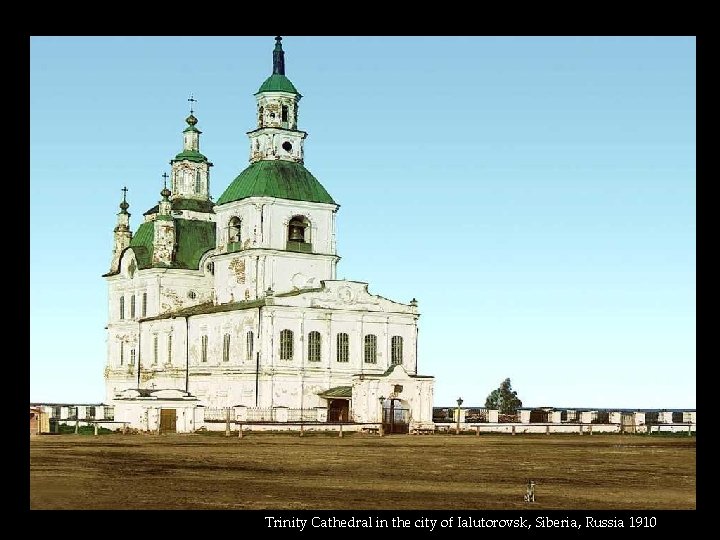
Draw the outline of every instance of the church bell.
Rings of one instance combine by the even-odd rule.
[[[289,224],[289,241],[304,242],[304,226],[298,222],[294,221]]]

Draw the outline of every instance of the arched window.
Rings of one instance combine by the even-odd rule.
[[[246,360],[251,361],[253,356],[254,342],[254,335],[252,331],[248,331],[246,335]]]
[[[288,115],[289,110],[287,105],[282,105],[281,108],[281,124],[283,128],[288,128],[288,121],[289,113]]]
[[[230,334],[225,334],[223,340],[223,362],[229,362],[230,356]]]
[[[337,362],[342,362],[344,363],[349,362],[349,337],[347,333],[338,333],[337,336]]]
[[[364,339],[364,359],[365,363],[377,364],[377,335],[366,335]]]
[[[136,349],[132,348],[130,351],[130,365],[133,366],[135,365],[136,353]]]
[[[119,305],[119,317],[122,321],[125,317],[125,302],[124,295],[121,295]]]
[[[264,107],[260,105],[258,113],[258,127],[263,127],[264,123]]]
[[[119,362],[121,366],[124,365],[124,342],[122,341],[120,341],[120,355],[119,353],[120,360]]]
[[[393,336],[391,340],[391,363],[395,365],[396,364],[403,364],[403,338],[400,336]]]
[[[167,339],[167,362],[169,365],[172,361],[172,334],[168,334]]]
[[[196,171],[195,184],[195,193],[197,194],[201,194],[202,192],[202,185],[201,172],[199,169]]]
[[[228,227],[228,243],[236,243],[241,241],[241,220],[237,217],[232,217],[229,222]]]
[[[280,332],[280,360],[292,360],[293,356],[293,331],[286,329]]]
[[[133,319],[135,318],[135,296],[134,293],[131,297],[130,306],[130,318]]]
[[[201,339],[201,362],[206,363],[207,361],[208,341],[208,337],[207,335],[203,335]]]
[[[308,334],[308,362],[319,362],[321,359],[321,337],[320,333],[316,331],[313,331]]]
[[[146,317],[147,315],[147,294],[145,291],[142,295],[142,317]]]

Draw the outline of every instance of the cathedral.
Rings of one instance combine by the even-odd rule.
[[[285,56],[279,36],[273,51],[273,72],[256,91],[257,126],[249,132],[249,163],[214,202],[210,195],[210,160],[201,152],[199,122],[192,107],[182,134],[182,150],[170,160],[171,170],[157,205],[146,211],[136,231],[131,230],[126,188],[117,216],[110,269],[104,276],[108,284],[107,360],[105,368],[106,400],[128,417],[129,423],[150,426],[150,414],[167,416],[176,431],[192,431],[191,408],[243,408],[250,420],[254,410],[286,410],[272,419],[287,417],[287,411],[326,411],[322,418],[329,422],[377,423],[388,408],[404,412],[407,424],[432,422],[433,377],[417,375],[418,305],[414,299],[408,303],[396,302],[370,292],[367,283],[337,279],[336,227],[339,204],[305,166],[304,145],[307,133],[299,128],[298,106],[302,96],[285,73]]]

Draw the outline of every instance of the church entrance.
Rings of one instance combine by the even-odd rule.
[[[176,433],[176,409],[161,409],[160,422],[160,433]]]
[[[383,409],[383,430],[385,434],[407,434],[409,431],[409,407],[399,399],[395,398],[389,398],[384,402]]]
[[[349,400],[341,399],[329,399],[327,419],[328,422],[349,422]]]

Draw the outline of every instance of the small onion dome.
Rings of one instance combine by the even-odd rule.
[[[186,118],[187,125],[188,123],[190,126],[194,126],[197,124],[198,120],[192,113]]]
[[[160,193],[163,198],[166,199],[171,195],[171,191],[166,187],[164,187],[161,191]]]
[[[122,211],[125,212],[129,207],[129,205],[124,199],[123,202],[121,202],[119,206]]]

